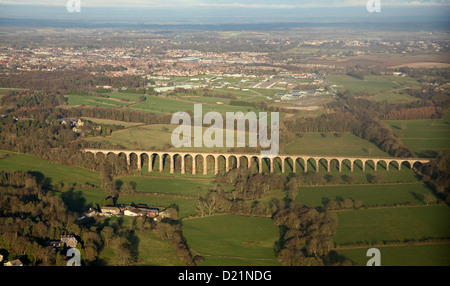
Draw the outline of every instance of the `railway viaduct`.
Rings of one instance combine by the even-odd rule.
[[[91,153],[95,156],[102,154],[107,157],[110,153],[119,156],[126,156],[127,163],[130,167],[131,156],[135,156],[137,163],[137,169],[141,170],[145,156],[151,164],[148,164],[148,172],[152,172],[154,164],[159,157],[159,172],[163,172],[165,158],[169,158],[170,173],[175,173],[175,159],[178,155],[181,160],[181,174],[186,174],[186,162],[189,157],[192,164],[192,174],[196,174],[198,157],[201,157],[203,164],[203,174],[207,175],[207,158],[210,157],[214,159],[214,171],[216,175],[219,171],[218,163],[219,158],[223,158],[225,162],[225,170],[227,173],[230,169],[230,163],[233,157],[236,168],[240,167],[242,159],[246,160],[247,166],[250,169],[252,161],[257,162],[259,173],[263,173],[263,161],[269,160],[268,167],[270,172],[274,173],[274,161],[281,165],[281,172],[285,173],[286,169],[285,167],[286,163],[290,164],[292,172],[296,173],[296,167],[298,160],[303,160],[303,172],[308,172],[308,161],[313,166],[316,172],[319,172],[319,167],[322,163],[329,173],[331,170],[331,163],[334,159],[340,172],[342,172],[343,164],[346,163],[352,173],[356,162],[360,163],[361,170],[366,171],[366,165],[370,160],[373,165],[373,170],[377,172],[377,166],[383,162],[385,166],[386,171],[389,171],[389,166],[392,162],[396,162],[400,171],[403,164],[408,163],[411,169],[417,164],[422,164],[430,162],[426,159],[414,158],[396,158],[398,157],[384,158],[352,157],[324,156],[302,155],[282,155],[272,158],[264,158],[259,154],[221,153],[183,152],[153,151],[133,150],[119,150],[97,149],[84,149],[84,153]]]

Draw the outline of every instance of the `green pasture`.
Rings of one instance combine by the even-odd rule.
[[[260,259],[275,259],[274,246],[279,237],[279,230],[270,219],[254,217],[249,217],[234,215],[218,215],[210,217],[183,220],[183,235],[186,237],[189,247],[199,253],[207,256],[239,258]]]
[[[415,245],[395,246],[377,247],[380,251],[380,262],[381,266],[450,266],[450,244],[427,244],[425,245]],[[356,266],[365,266],[370,258],[366,256],[367,251],[370,247],[365,248],[351,249],[343,249],[337,250],[338,254],[352,261]]]
[[[54,184],[62,182],[66,185],[71,184],[81,184],[88,183],[96,186],[100,186],[99,174],[93,171],[79,167],[50,162],[33,156],[7,151],[0,151],[0,170],[11,172],[20,171],[29,172],[35,175],[38,179],[44,176],[48,181],[45,182]]]
[[[346,156],[379,157],[389,157],[391,156],[377,147],[377,146],[370,142],[360,138],[350,133],[340,133],[341,137],[337,137],[334,133],[326,133],[313,132],[309,133],[303,133],[301,137],[296,136],[294,141],[284,148],[284,153],[289,154],[322,155],[320,156]],[[322,137],[323,133],[326,137]]]
[[[426,238],[446,238],[450,237],[450,230],[449,226],[450,216],[450,208],[445,205],[434,205],[432,206],[425,206],[403,207],[373,209],[342,211],[337,211],[338,217],[338,223],[337,232],[335,236],[335,242],[338,244],[367,242],[370,243],[381,243],[384,241],[392,241],[396,240],[401,241],[414,239],[418,240]]]
[[[197,197],[199,189],[202,196],[206,194],[209,190],[209,188],[213,181],[211,180],[196,179],[178,178],[161,178],[155,177],[133,176],[128,176],[124,177],[119,177],[115,180],[119,180],[125,183],[136,182],[136,191],[144,193],[149,192],[153,193],[170,194],[177,194],[190,196]]]
[[[450,123],[449,116],[450,112],[446,111],[446,116],[442,119],[418,120],[398,120],[384,121],[393,131],[395,136],[399,138],[404,144],[420,157],[435,157],[437,153],[450,149]]]
[[[348,198],[354,201],[358,200],[362,201],[363,205],[368,207],[375,206],[381,206],[412,203],[415,204],[424,204],[422,199],[425,194],[432,194],[431,190],[426,187],[423,183],[420,182],[416,183],[392,184],[369,185],[321,186],[314,187],[312,186],[304,186],[300,187],[297,195],[295,201],[300,204],[312,207],[324,206],[324,204],[330,200],[334,200],[338,202]]]

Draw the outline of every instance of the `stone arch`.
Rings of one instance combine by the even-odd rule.
[[[352,167],[353,163],[352,165],[352,160],[350,159],[343,159],[341,165],[342,167],[341,168],[342,172],[351,172]]]
[[[175,154],[172,154],[171,162],[171,166],[170,171],[172,173],[179,172],[183,174],[184,174],[184,170],[183,172],[184,166],[184,158],[181,154],[177,153],[173,153]]]
[[[202,174],[203,172],[204,160],[204,156],[200,154],[193,154],[193,165],[192,174]]]
[[[365,167],[364,160],[360,159],[354,159],[353,162],[353,171],[364,171],[365,169]]]
[[[318,160],[316,158],[310,157],[311,158],[304,158],[304,160],[306,159],[305,164],[304,172],[316,172],[318,164]]]
[[[230,155],[228,158],[228,170],[239,168],[237,167],[241,164],[239,164],[239,157],[235,155]]]
[[[377,169],[378,171],[381,167],[381,171],[382,170],[388,171],[389,169],[388,161],[383,159],[379,159],[381,160],[378,160],[377,165]]]
[[[295,164],[294,166],[295,160],[295,158],[291,157],[286,157],[285,160],[285,168],[286,172],[291,173],[296,173],[294,172]]]
[[[323,158],[316,158],[316,171],[320,171],[322,170],[326,172],[330,172],[331,168],[330,164],[329,166],[330,160],[326,158],[321,157]]]
[[[143,169],[144,166],[148,166],[146,167],[148,168],[150,160],[149,159],[149,155],[146,153],[140,153],[138,157],[138,168],[139,170]]]
[[[172,165],[172,157],[170,154],[166,153],[159,153],[159,168],[160,172],[164,172],[167,170],[171,171],[170,170]]]
[[[258,156],[254,155],[255,156],[251,156],[249,160],[250,171],[251,170],[255,172],[259,172],[260,168],[262,171],[262,168],[261,163]]]
[[[196,155],[187,154],[183,154],[182,156],[184,163],[184,165],[181,171],[182,171],[183,175],[184,173],[188,173],[195,174],[196,172],[196,166],[194,156]]]
[[[387,170],[391,170],[395,169],[400,170],[401,166],[401,164],[396,160],[390,160],[389,163],[389,169]]]
[[[413,168],[413,163],[411,163],[411,162],[407,160],[402,160],[404,161],[400,161],[399,164],[399,168],[402,169],[400,168],[405,167],[412,170]]]
[[[241,156],[243,155],[239,156],[239,167],[242,168],[249,168],[249,163],[251,162],[248,157],[248,156],[245,155]]]
[[[205,174],[209,173],[213,173],[214,175],[215,170],[214,165],[215,167],[216,160],[215,156],[211,155],[206,155],[205,162],[206,169],[206,173]]]
[[[376,171],[377,170],[376,167],[377,164],[375,163],[378,161],[371,159],[367,159],[365,164],[366,166],[366,170]]]
[[[226,172],[226,166],[228,159],[227,161],[227,156],[223,155],[217,155],[215,158],[216,162],[215,173],[216,174],[219,172]]]
[[[274,173],[285,173],[285,158],[279,157],[274,157],[272,160],[271,172]]]
[[[329,159],[330,172],[340,171],[341,164],[339,160],[335,158],[331,158],[333,159]]]

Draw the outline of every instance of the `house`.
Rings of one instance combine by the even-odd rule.
[[[126,216],[130,216],[134,217],[141,216],[142,214],[140,210],[136,208],[132,207],[127,208],[124,212],[125,217]]]
[[[77,246],[78,242],[76,238],[72,235],[63,235],[60,240],[61,244],[67,247],[71,248],[75,248]]]
[[[24,264],[19,260],[21,259],[16,259],[5,263],[4,266],[24,266]]]
[[[118,207],[110,206],[104,206],[102,207],[101,208],[101,212],[104,213],[109,213],[113,215],[119,215],[121,212],[119,208]]]
[[[70,118],[61,118],[63,119],[58,119],[57,121],[64,125],[70,125],[70,126],[75,124],[79,121],[78,119]]]

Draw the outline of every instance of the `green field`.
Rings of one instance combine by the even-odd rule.
[[[237,259],[235,258],[248,259],[265,259],[260,262],[267,262],[272,265],[275,261],[274,246],[279,237],[279,232],[277,228],[270,219],[232,215],[218,215],[216,216],[195,219],[183,220],[183,234],[187,239],[189,247],[204,256],[207,263],[209,256],[213,256],[216,260],[224,258],[227,263],[234,263],[228,258]]]
[[[442,119],[430,120],[401,120],[385,121],[386,124],[393,130],[394,134],[398,138],[419,157],[435,157],[437,153],[450,149],[450,112],[446,112],[446,116]]]
[[[372,156],[377,157],[389,157],[391,156],[378,148],[377,146],[370,142],[360,138],[350,133],[342,133],[340,137],[335,136],[334,133],[323,133],[326,137],[322,137],[322,133],[316,132],[312,132],[310,133],[303,133],[301,137],[296,136],[294,142],[288,145],[284,149],[284,153],[289,154],[302,154],[328,156],[357,156],[368,157]]]
[[[153,177],[131,176],[127,176],[125,177],[118,177],[117,180],[121,180],[125,183],[128,183],[132,181],[137,184],[136,191],[145,193],[146,192],[158,193],[165,194],[178,194],[196,197],[198,194],[199,187],[201,190],[200,194],[203,196],[209,191],[209,188],[213,181],[212,180],[177,178],[161,178]]]
[[[450,208],[445,205],[438,205],[436,206],[426,206],[404,207],[373,209],[350,211],[338,211],[338,223],[337,232],[335,236],[335,242],[340,245],[347,243],[357,243],[361,242],[378,243],[385,241],[392,241],[396,240],[401,241],[412,239],[418,240],[426,238],[446,238],[450,237],[450,230],[449,226],[450,216]]]
[[[392,103],[402,103],[416,101],[417,99],[411,96],[400,93],[403,91],[411,87],[420,86],[419,82],[412,78],[407,77],[385,76],[365,76],[364,80],[359,79],[348,75],[333,75],[328,77],[329,83],[337,86],[336,89],[342,91],[348,91],[351,93],[360,93],[369,96],[368,98],[378,101],[383,101],[385,100]]]
[[[434,244],[432,245],[397,246],[381,247],[376,247],[380,250],[381,266],[450,266],[450,244]],[[365,266],[370,257],[366,256],[367,251],[370,247],[365,248],[355,249],[343,249],[336,251],[341,255],[354,262],[355,265],[361,266]]]
[[[133,241],[137,249],[137,261],[135,265],[140,266],[184,266],[180,261],[172,244],[170,241],[161,240],[155,233],[148,231],[143,231],[135,230],[132,232],[135,237]],[[114,249],[110,246],[107,246],[100,250],[99,258],[101,264],[111,266],[116,265]],[[113,217],[100,220],[100,223],[106,225],[110,225],[115,222],[123,229],[128,229],[132,228],[132,222],[134,218],[126,217]]]
[[[423,195],[433,193],[422,182],[417,183],[368,185],[334,186],[300,187],[295,201],[309,207],[313,207],[324,206],[323,202],[329,200],[334,200],[338,201],[349,198],[355,201],[358,200],[362,201],[364,206],[383,206],[399,204],[406,204],[410,203],[417,204],[424,204],[421,199]]]
[[[127,129],[113,132],[111,136],[101,136],[84,138],[84,140],[92,142],[107,142],[117,146],[119,148],[133,150],[166,150],[165,146],[170,146],[169,150],[176,150],[182,152],[226,152],[232,148],[226,146],[226,129],[223,130],[223,147],[212,147],[210,148],[205,146],[205,142],[203,140],[203,147],[194,147],[194,129],[191,127],[191,134],[184,134],[187,140],[191,141],[191,147],[183,147],[177,148],[173,147],[171,138],[172,136],[172,132],[179,126],[162,124],[156,125],[148,125],[131,127]],[[248,146],[248,132],[246,132],[246,143]],[[209,128],[203,128],[203,134]],[[235,134],[235,139],[237,136],[237,131]]]
[[[50,180],[51,185],[62,181],[65,185],[70,184],[81,184],[88,183],[96,186],[100,186],[99,174],[90,170],[78,167],[56,163],[53,163],[33,156],[6,151],[0,151],[0,170],[11,172],[19,171],[30,172],[37,175],[38,178],[41,174]],[[2,157],[8,154],[12,156],[7,157]]]
[[[177,256],[176,252],[173,246],[169,241],[165,241],[158,238],[155,233],[145,232],[139,232],[135,232],[135,233],[139,240],[138,251],[138,261],[137,265],[142,266],[185,266],[180,261]]]

